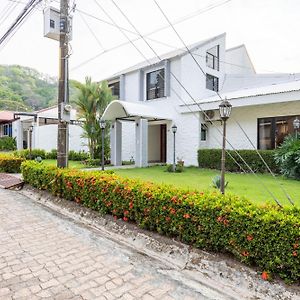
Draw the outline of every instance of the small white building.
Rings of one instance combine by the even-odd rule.
[[[58,111],[57,106],[52,107],[33,112],[14,112],[4,111],[0,112],[0,137],[5,136],[10,136],[16,138],[17,146],[18,150],[29,148],[30,135],[32,138],[32,149],[43,149],[50,152],[53,149],[57,149],[57,145]],[[79,124],[76,117],[76,110],[72,108],[69,126],[69,150],[80,151],[88,151],[86,138],[82,138],[83,131]],[[32,132],[29,130],[31,126]]]
[[[221,101],[216,92],[218,92],[222,99],[227,98],[233,106],[231,116],[228,121],[227,132],[228,142],[237,149],[274,149],[282,142],[284,137],[294,131],[292,123],[295,118],[300,116],[300,74],[257,74],[246,49],[244,45],[226,50],[226,33],[198,43],[189,47],[193,57],[184,49],[174,51],[162,56],[162,60],[155,59],[136,65],[113,76],[108,80],[114,94],[121,101],[113,101],[107,108],[104,114],[104,119],[112,121],[111,138],[112,163],[119,166],[122,160],[135,159],[136,166],[147,166],[149,162],[164,162],[173,163],[173,134],[171,128],[174,123],[177,127],[176,140],[176,157],[182,159],[188,165],[197,165],[197,149],[202,148],[221,148],[222,136],[222,128],[218,108]],[[246,138],[244,131],[248,136],[250,141]],[[209,117],[205,117],[204,110]],[[197,66],[194,60],[202,67]],[[226,146],[231,149],[230,145]]]

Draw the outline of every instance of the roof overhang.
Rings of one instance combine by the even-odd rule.
[[[130,102],[118,100],[114,100],[107,106],[103,114],[102,119],[107,121],[124,120],[134,121],[137,118],[142,118],[147,119],[150,121],[165,120],[169,120],[173,119],[169,115],[169,114],[164,112],[160,109],[149,105]]]

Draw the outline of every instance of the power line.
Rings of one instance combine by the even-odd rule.
[[[264,187],[276,202],[280,207],[281,205],[274,195],[272,193],[259,178],[257,175],[249,165],[234,148],[230,142],[226,139],[227,143],[232,147],[238,156],[242,161],[254,175],[258,180],[260,184]],[[178,83],[182,87],[192,100],[196,103],[195,99],[192,96],[183,85],[180,81],[174,74],[174,73],[170,71],[170,73]],[[123,12],[113,0],[111,0],[118,9],[140,36],[142,37],[142,36],[137,29]],[[163,61],[160,57],[147,41],[143,38],[144,41],[150,48],[153,51],[160,61]],[[132,44],[139,53],[151,64],[150,62],[146,57],[138,48],[135,44]],[[202,112],[204,113],[209,120],[211,120],[205,111],[201,108],[199,104],[197,104]],[[217,129],[220,134],[222,135],[221,131],[216,126],[214,123],[212,123]],[[159,75],[164,81],[164,78],[159,74]],[[181,96],[178,98],[182,100]],[[176,92],[177,96],[180,96],[177,94]],[[171,88],[173,91],[172,87]]]
[[[15,34],[17,30],[20,26],[24,22],[26,17],[30,14],[38,3],[42,1],[40,0],[30,0],[16,19],[13,23],[1,38],[0,40],[0,44],[1,46],[4,42],[8,43],[6,42]],[[1,48],[3,49],[3,48],[5,45]]]

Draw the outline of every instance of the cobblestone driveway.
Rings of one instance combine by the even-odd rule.
[[[164,268],[159,262],[117,244],[96,234],[91,231],[52,213],[16,192],[0,189],[0,299],[63,299],[166,299],[208,299],[179,282],[159,273],[159,269]]]

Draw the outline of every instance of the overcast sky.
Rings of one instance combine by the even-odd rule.
[[[227,32],[226,42],[228,48],[242,44],[246,46],[257,72],[263,73],[278,72],[296,73],[300,71],[300,59],[299,55],[300,43],[300,0],[156,0],[173,23],[185,42],[191,44],[222,33]],[[86,76],[92,76],[92,80],[99,80],[109,76],[144,59],[130,43],[114,50],[109,49],[129,41],[118,29],[97,19],[112,22],[99,6],[101,6],[118,25],[134,32],[134,30],[113,4],[112,0],[76,0],[76,10],[73,17],[73,39],[71,43],[73,53],[70,59],[70,78],[83,81]],[[43,8],[47,6],[45,2],[32,14],[4,47],[0,48],[0,64],[18,64],[35,68],[41,72],[56,76],[58,72],[58,42],[47,38],[43,37]],[[156,51],[160,53],[168,52],[183,46],[167,23],[153,0],[114,0],[142,34],[150,38],[149,42]],[[4,33],[29,0],[14,0],[18,2],[6,0],[0,0],[0,36]],[[154,57],[153,53],[143,41],[134,42],[148,58]],[[82,65],[82,63],[98,55],[105,50],[105,54]],[[132,33],[126,33],[130,39],[137,39],[138,36]],[[58,0],[53,0],[51,6],[58,7]],[[150,35],[146,34],[161,28],[165,28]]]

